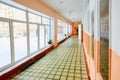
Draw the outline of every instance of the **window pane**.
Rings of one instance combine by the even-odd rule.
[[[60,40],[64,39],[64,28],[62,26],[58,26],[58,32],[57,37],[58,41],[62,41]]]
[[[9,27],[9,23],[7,22],[1,22],[0,20],[0,68],[6,65],[11,63],[11,54],[10,41]]]
[[[40,31],[39,29],[40,33],[40,48],[44,48],[45,46],[45,33],[44,26],[40,26]]]
[[[64,22],[60,20],[58,20],[58,32],[57,36],[58,34],[57,38],[59,42],[60,41],[64,39],[68,33],[67,32],[67,23]]]
[[[25,11],[20,10],[16,8],[14,8],[8,5],[6,5],[2,3],[0,3],[0,13],[3,13],[1,14],[0,15],[0,17],[8,18],[12,19],[21,20],[25,21],[26,19]]]
[[[29,26],[30,38],[30,53],[34,53],[33,52],[38,50],[38,34],[37,25],[33,24],[30,24]]]
[[[41,23],[41,17],[31,13],[29,13],[29,22]]]
[[[65,34],[67,34],[67,25],[63,27],[64,33]]]
[[[14,42],[15,54],[15,61],[16,61],[26,56],[27,56],[27,31],[26,24],[25,23],[21,23],[13,22],[14,38]]]
[[[49,36],[49,26],[46,26],[45,28],[46,36],[45,34],[46,40],[46,46],[48,46]]]
[[[69,32],[71,35],[72,28],[70,24],[69,27]]]
[[[42,17],[42,24],[49,24],[49,19],[44,17]]]

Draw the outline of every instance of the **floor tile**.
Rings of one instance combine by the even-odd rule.
[[[72,77],[68,77],[67,80],[74,80],[74,78]]]
[[[47,77],[49,78],[53,78],[55,76],[51,74]]]
[[[67,76],[61,76],[60,80],[66,80],[67,78]]]
[[[55,75],[53,79],[60,79],[60,75]]]
[[[78,44],[78,38],[75,36],[72,37],[68,39],[57,47],[57,48],[51,51],[46,55],[33,64],[25,70],[11,79],[12,80],[18,80],[16,79],[23,80],[88,80],[87,76],[86,67],[85,63],[83,50],[82,45],[83,44]]]

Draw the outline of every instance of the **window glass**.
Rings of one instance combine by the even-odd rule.
[[[29,15],[29,22],[41,23],[41,17],[31,13],[27,14]]]
[[[61,41],[64,37],[64,28],[62,26],[58,26],[58,32],[57,37],[58,41]]]
[[[0,20],[0,68],[6,65],[11,63],[11,53],[10,40],[10,35],[9,32],[10,34],[9,29],[9,23],[7,22],[1,22]]]
[[[32,53],[38,50],[38,34],[37,25],[35,24],[30,24],[29,27],[30,39],[30,53]]]
[[[60,41],[64,39],[66,37],[67,33],[67,23],[66,23],[62,21],[58,20],[58,30],[57,28],[58,32],[57,37],[58,41]]]
[[[13,26],[14,36],[14,47],[15,57],[15,61],[16,61],[23,58],[23,57],[27,56],[27,31],[26,24],[25,23],[21,23],[13,22]]]
[[[72,28],[70,24],[69,27],[69,34],[71,34]]]
[[[0,3],[0,13],[3,13],[1,14],[0,15],[0,17],[8,18],[18,20],[26,21],[26,18],[25,11],[20,10],[16,8],[14,8],[10,6]]]
[[[63,31],[64,29],[64,34],[68,35],[67,34],[67,24],[65,24],[63,28],[64,28]]]
[[[40,33],[40,49],[44,48],[45,46],[45,31],[44,26],[40,26],[39,30],[40,29],[39,31]]]
[[[44,17],[42,17],[42,24],[49,24],[49,19]]]
[[[46,26],[45,28],[46,36],[45,34],[46,40],[46,46],[48,46],[48,42],[50,39],[49,30],[49,26]]]
[[[4,67],[4,66],[8,67],[8,65],[13,64],[10,62],[16,62],[23,59],[24,58],[30,55],[28,52],[32,53],[36,51],[38,51],[38,46],[41,49],[45,48],[49,44],[47,43],[50,37],[49,27],[50,25],[50,19],[46,17],[41,17],[42,15],[40,14],[41,16],[37,15],[36,11],[29,10],[32,12],[30,12],[20,9],[22,7],[18,6],[12,4],[9,5],[4,3],[0,2],[0,34],[0,68]],[[28,22],[29,26],[25,25],[27,24],[27,22],[26,20],[30,21]],[[41,27],[40,25],[38,30],[38,27],[39,23],[41,24]],[[30,49],[30,51],[28,51],[28,45]],[[27,26],[30,29],[27,31]],[[29,35],[29,40],[27,36]],[[25,15],[28,14],[28,17]],[[16,8],[16,7],[20,7],[18,8]],[[27,32],[30,31],[29,32],[29,34]],[[29,45],[28,42],[27,41],[29,41]],[[10,5],[14,5],[12,6]],[[6,23],[5,21],[6,19]],[[38,38],[39,36],[39,40]],[[13,33],[10,33],[11,32]]]

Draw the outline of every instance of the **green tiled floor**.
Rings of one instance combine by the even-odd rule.
[[[10,80],[88,80],[86,71],[86,67],[84,59],[84,53],[83,55],[82,44],[81,46],[78,42],[78,38],[74,36],[75,37],[72,37],[68,39],[57,47],[57,48],[53,50],[46,55],[35,63],[22,72],[17,75]]]

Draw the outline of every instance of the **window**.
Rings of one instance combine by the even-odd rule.
[[[62,30],[64,30],[62,26],[58,26],[58,30],[57,28],[58,32],[57,37],[58,41],[61,41],[64,37],[64,31]]]
[[[39,29],[40,35],[40,49],[44,48],[45,46],[45,31],[44,26],[41,25],[39,28],[40,30]]]
[[[49,28],[49,26],[46,26],[45,28],[46,36],[45,34],[46,40],[46,46],[48,46],[48,42],[50,39]]]
[[[64,31],[64,34],[68,35],[67,34],[67,25],[68,24],[64,23],[64,28],[63,26],[64,30],[63,28]]]
[[[9,32],[10,34],[9,27],[9,23],[8,22],[4,22],[0,21],[0,68],[1,68],[11,63],[11,52],[10,39],[10,35]]]
[[[58,32],[57,37],[58,41],[60,41],[64,39],[68,33],[67,32],[67,23],[66,23],[62,21],[58,20],[58,30],[57,28]]]
[[[0,12],[1,13],[3,14],[0,14],[0,17],[8,18],[18,20],[26,21],[25,11],[20,10],[7,5],[0,3],[1,7]]]
[[[17,61],[21,59],[26,56],[27,56],[27,28],[25,23],[23,23],[13,22],[13,26],[14,36],[14,47],[15,57],[15,61]]]
[[[71,34],[72,30],[72,28],[70,24],[68,30],[69,28],[69,34]]]
[[[47,43],[50,38],[50,32],[49,28],[50,24],[50,19],[46,17],[45,17],[37,12],[32,10],[28,11],[20,9],[15,6],[15,7],[5,3],[0,1],[0,13],[3,13],[1,14],[0,15],[0,72],[3,68],[5,69],[7,68],[16,62],[20,61],[24,58],[26,58],[36,52],[47,47],[48,45]]]
[[[38,32],[37,25],[35,24],[30,24],[29,27],[30,40],[30,53],[32,53],[38,50]]]
[[[44,17],[42,17],[42,24],[49,24],[49,19]]]
[[[31,13],[27,14],[29,15],[29,22],[41,23],[41,17]]]

